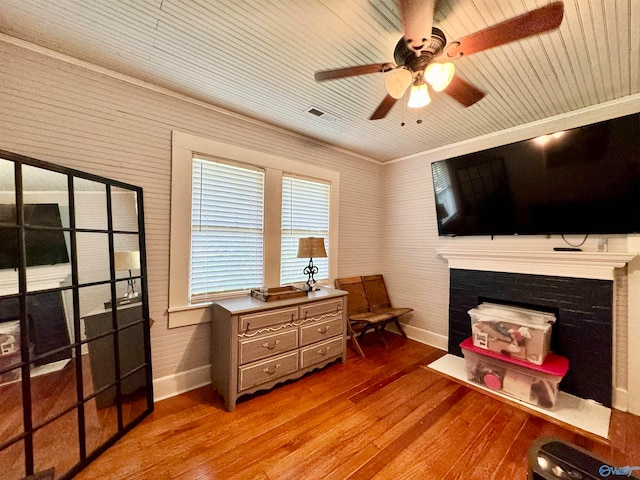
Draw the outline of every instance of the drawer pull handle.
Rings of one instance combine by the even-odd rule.
[[[323,355],[323,356],[328,354],[330,347],[328,346],[324,349],[319,349],[317,352],[318,354]]]
[[[277,369],[281,367],[281,364],[277,364],[272,367],[273,368],[267,367],[265,367],[262,371],[270,375],[274,374],[277,370]]]
[[[330,325],[326,326],[325,326],[317,328],[317,332],[321,334],[325,334],[330,329]]]
[[[272,350],[280,343],[280,340],[276,340],[270,343],[266,341],[263,345],[262,343],[262,347]]]

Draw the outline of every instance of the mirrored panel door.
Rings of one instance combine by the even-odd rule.
[[[0,391],[5,419],[0,434],[0,471],[3,479],[21,479],[35,473],[52,470],[55,479],[70,478],[114,441],[142,420],[153,408],[150,356],[149,327],[142,205],[142,192],[140,188],[0,150]]]

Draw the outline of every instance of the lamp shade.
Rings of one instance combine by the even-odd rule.
[[[432,63],[425,69],[425,73],[424,75],[426,80],[436,92],[443,91],[451,82],[453,78],[455,70],[454,64],[450,62],[445,63]]]
[[[305,238],[300,238],[298,247],[297,258],[320,258],[327,257],[327,255],[324,244],[324,238],[318,237],[309,237]]]
[[[116,271],[127,270],[134,270],[140,268],[140,251],[126,251],[122,252],[114,252],[114,262]]]
[[[417,83],[411,87],[409,100],[407,106],[411,108],[420,108],[428,105],[431,101],[428,91],[427,85],[423,80]]]

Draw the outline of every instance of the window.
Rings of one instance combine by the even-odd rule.
[[[172,146],[172,186],[169,297],[169,328],[210,321],[211,310],[208,302],[217,298],[248,294],[249,289],[262,286],[272,287],[295,283],[302,284],[308,279],[302,272],[310,259],[297,259],[298,237],[324,237],[328,258],[313,260],[320,270],[316,278],[319,284],[331,285],[337,269],[336,255],[338,238],[339,173],[309,164],[263,153],[183,133],[174,132]]]
[[[281,261],[281,284],[285,285],[299,282],[301,278],[301,273],[309,263],[309,259],[297,259],[298,239],[305,237],[324,237],[325,249],[330,257],[329,232],[330,194],[330,183],[309,180],[285,175],[283,179],[282,198]],[[321,282],[328,279],[328,263],[327,258],[314,259],[314,264],[319,270],[319,275],[315,280]]]
[[[264,184],[264,170],[255,168],[241,167],[194,157],[192,165],[192,215],[191,238],[191,267],[190,286],[192,302],[207,294],[246,289],[249,286],[259,286],[263,284]]]

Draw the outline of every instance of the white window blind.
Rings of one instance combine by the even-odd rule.
[[[194,157],[192,167],[192,213],[190,294],[193,304],[213,294],[247,289],[263,285],[264,184],[264,173],[263,169],[240,166]]]
[[[328,183],[284,175],[282,185],[282,216],[281,239],[281,285],[307,281],[307,276],[303,274],[303,270],[309,264],[309,259],[297,259],[298,238],[309,237],[320,237],[324,238],[327,255],[330,255],[329,235],[330,187]],[[313,258],[314,265],[318,267],[318,273],[315,277],[316,281],[329,279],[328,258]]]

